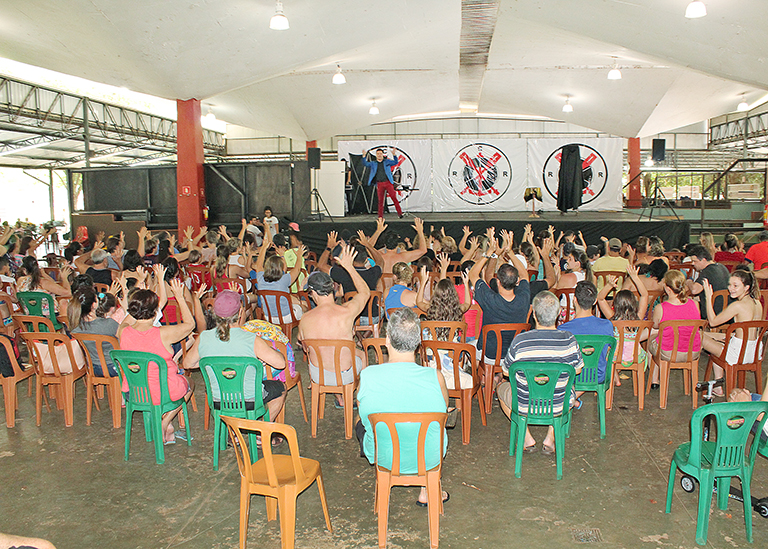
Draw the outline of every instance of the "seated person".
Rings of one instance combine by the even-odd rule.
[[[74,293],[67,310],[68,321],[72,334],[92,334],[116,337],[119,325],[114,319],[99,317],[97,313],[101,299],[91,287],[83,286]],[[108,343],[103,344],[103,348],[106,364],[102,365],[95,342],[87,340],[84,344],[91,358],[95,375],[101,377],[118,375],[110,357],[109,353],[114,347]],[[107,368],[108,374],[103,372],[103,365]],[[107,294],[100,294],[106,299]]]
[[[368,415],[381,412],[400,413],[447,412],[448,394],[444,379],[434,369],[421,367],[415,362],[415,352],[421,341],[420,321],[413,309],[401,308],[392,313],[388,326],[386,340],[389,363],[368,366],[361,372],[358,396],[360,420],[354,428],[361,447],[361,453],[374,465],[375,453],[374,438]],[[426,470],[439,465],[441,450],[444,457],[447,447],[447,435],[444,435],[444,448],[438,448],[440,433],[434,425],[427,430],[426,453]],[[416,453],[417,443],[416,437],[400,437],[401,474],[417,473]],[[385,443],[379,436],[378,462],[384,466],[391,464],[392,456],[391,443]],[[427,498],[426,488],[422,488],[418,500],[419,505],[426,506]],[[443,492],[443,502],[448,501],[449,495]]]
[[[577,376],[583,367],[583,359],[578,345],[574,337],[568,332],[556,330],[556,322],[560,312],[560,303],[557,297],[549,291],[538,293],[533,302],[533,314],[536,325],[536,329],[518,334],[512,342],[502,364],[503,373],[507,376],[516,362],[552,362],[568,364],[574,367]],[[498,385],[497,394],[502,411],[510,418],[512,399],[511,380]],[[518,373],[515,381],[518,398],[519,413],[526,413],[528,408],[528,388],[526,378]],[[559,380],[554,395],[554,412],[559,414],[567,403],[564,388],[567,383],[567,374]],[[549,456],[555,452],[554,429],[550,425],[542,446],[542,453]],[[530,452],[535,450],[536,442],[527,428],[525,436],[525,450]],[[568,398],[568,406],[572,406],[576,395],[572,393]]]
[[[256,280],[257,290],[278,291],[290,293],[290,286],[297,281],[301,270],[301,262],[296,262],[290,272],[286,272],[286,264],[284,259],[278,255],[267,256],[267,251],[272,243],[271,234],[267,231],[254,268],[250,275],[252,280]],[[267,296],[265,304],[261,304],[267,320],[273,323],[291,322],[291,314],[288,307],[292,307],[296,318],[301,319],[303,312],[303,308],[297,296],[291,295],[290,299],[281,297],[279,310],[283,318],[277,317],[278,305],[276,296]],[[302,245],[297,253],[302,256],[306,253],[306,248]]]
[[[216,328],[203,331],[188,352],[184,362],[185,370],[198,367],[200,358],[219,356],[258,358],[264,364],[264,368],[271,367],[277,370],[283,370],[286,366],[284,356],[275,350],[263,339],[256,334],[245,330],[241,326],[244,311],[239,293],[231,290],[224,290],[216,296],[213,306],[213,317],[216,324]],[[268,410],[271,422],[275,419],[284,405],[285,397],[285,384],[278,380],[270,380],[263,376],[261,383],[262,399]],[[253,402],[255,388],[245,387],[244,400]],[[273,439],[273,444],[279,443],[278,439]]]
[[[400,261],[393,266],[393,273],[395,277],[393,285],[389,289],[385,297],[385,311],[393,309],[404,308],[417,308],[416,302],[417,292],[413,291],[410,287],[413,277],[413,270],[411,266]]]

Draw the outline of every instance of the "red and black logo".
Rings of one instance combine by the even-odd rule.
[[[475,143],[463,147],[454,157],[450,163],[448,177],[450,185],[458,197],[466,202],[477,205],[486,205],[494,202],[503,196],[509,188],[512,178],[512,172],[511,165],[506,155],[499,149],[491,145],[483,143]]]

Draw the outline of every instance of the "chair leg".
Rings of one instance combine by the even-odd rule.
[[[745,478],[741,479],[741,483],[743,498],[743,503],[745,519],[746,538],[749,543],[753,543],[752,522],[751,489],[751,475],[748,474]]]
[[[282,544],[282,549],[294,549],[295,545],[296,502],[298,495],[296,491],[296,487],[288,485],[278,491],[279,495],[278,500],[281,532]]]
[[[668,397],[668,392],[670,377],[670,371],[668,362],[662,361],[659,366],[660,370],[659,374],[660,390],[660,409],[666,409]]]
[[[431,548],[437,548],[439,541],[439,518],[442,511],[442,493],[440,479],[437,475],[431,475],[427,472],[427,477],[426,486],[427,490],[429,535]]]
[[[645,369],[641,365],[636,372],[633,372],[633,386],[636,394],[638,398],[638,408],[641,412],[644,408],[644,403],[645,393],[642,389],[644,383]]]
[[[65,426],[69,427],[73,426],[74,402],[74,381],[72,375],[65,376],[65,378],[60,389],[62,397],[64,409],[65,422]]]
[[[561,480],[563,475],[563,464],[562,466],[564,451],[564,443],[565,439],[564,432],[564,425],[556,423],[553,427],[554,430],[555,442],[556,470],[556,476],[557,480]]]
[[[129,402],[126,406],[126,415],[125,438],[125,454],[124,458],[126,462],[129,460],[129,452],[131,435],[132,421],[132,408]]]
[[[316,439],[317,433],[317,427],[319,411],[319,404],[320,406],[319,397],[319,388],[317,384],[311,382],[311,437]]]
[[[385,549],[386,545],[388,524],[388,515],[390,492],[390,487],[387,483],[387,486],[379,485],[377,489],[378,499],[377,505],[378,515],[378,544],[381,549]],[[376,483],[380,485],[378,477]]]
[[[162,419],[159,412],[152,411],[150,420],[152,425],[153,440],[155,451],[157,464],[163,464],[165,460],[164,453],[164,434],[162,431]]]
[[[210,408],[207,397],[207,391],[205,395],[204,406],[204,430],[209,430],[210,424]]]
[[[603,439],[606,437],[606,393],[605,389],[598,389],[597,394],[598,410],[600,429],[600,438]]]
[[[481,418],[481,422],[483,426],[487,426],[487,417],[486,412],[484,395],[482,390],[478,390],[477,395],[479,407]],[[471,397],[470,400],[471,403]]]
[[[723,511],[727,510],[728,501],[730,492],[731,477],[721,477],[716,479],[717,487],[717,500],[718,508]]]
[[[347,385],[343,387],[344,401],[345,439],[351,439],[353,432],[353,419],[354,409],[353,411],[354,404],[353,389],[354,391],[353,385]]]
[[[763,390],[762,369],[761,362],[757,362],[755,370],[755,382],[757,391],[755,392],[762,394]]]
[[[187,446],[191,446],[192,439],[189,419],[187,407],[186,402],[182,402],[182,410],[179,414],[183,414],[183,417],[186,418],[185,423],[185,427],[187,442]]]
[[[121,412],[122,408],[121,393],[119,386],[113,386],[115,385],[107,387],[107,395],[110,401],[110,403],[113,421],[113,428],[121,428]]]
[[[485,401],[485,408],[486,414],[491,414],[493,402],[493,365],[483,365],[484,384],[483,389]],[[484,363],[484,357],[482,360]]]
[[[272,521],[277,520],[278,514],[278,498],[272,497],[267,496],[265,501],[267,510],[267,520]]]
[[[241,481],[240,500],[239,533],[239,543],[240,549],[245,549],[248,527],[250,500],[251,496],[248,490],[247,481],[243,478]],[[269,500],[275,498],[266,498],[268,503]],[[269,513],[269,505],[266,506]]]
[[[327,502],[322,473],[320,470],[317,477],[317,482],[320,499],[327,527],[330,532],[333,532],[333,530],[330,518]]]
[[[304,392],[302,383],[300,375],[297,372],[297,380],[296,385],[298,388],[299,397],[302,410],[305,422],[306,424],[308,421],[307,409],[306,405]]]
[[[665,513],[670,513],[671,509],[673,494],[676,472],[677,467],[673,459],[670,464],[669,477],[668,475],[667,495]]]
[[[86,425],[90,426],[91,424],[92,410],[93,400],[95,400],[94,387],[92,383],[90,378],[86,380],[87,389],[86,390],[87,399],[86,408]]]
[[[44,388],[39,376],[36,376],[37,380],[36,381],[36,424],[38,427],[41,425],[42,405],[42,401]]]
[[[613,398],[615,387],[613,376],[611,377],[606,393],[606,410],[612,410]],[[618,371],[614,368],[614,375],[618,375]]]
[[[517,443],[515,459],[515,478],[521,478],[522,460],[524,449],[525,435],[527,427],[527,422],[523,421],[522,424],[517,424]]]
[[[462,391],[461,398],[461,411],[462,433],[462,441],[464,445],[468,445],[470,441],[471,417],[471,395],[470,391]]]
[[[3,388],[6,423],[8,428],[12,428],[15,426],[16,396],[16,386],[14,382],[8,383],[3,382]]]
[[[696,385],[698,382],[698,369],[699,365],[698,360],[692,364],[692,367],[690,373],[690,380],[692,400],[692,407],[694,410],[697,408],[698,404],[699,393],[695,389]]]
[[[712,497],[714,484],[714,478],[706,474],[700,479],[699,490],[699,496],[696,535],[696,543],[703,546],[706,545],[710,510],[710,505]]]

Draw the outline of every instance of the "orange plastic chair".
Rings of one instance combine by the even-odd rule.
[[[106,284],[98,283],[94,283],[93,287],[96,293],[105,293],[109,292],[110,286]]]
[[[297,370],[292,378],[286,365],[285,372],[285,383],[286,395],[293,387],[298,386],[298,393],[303,414],[306,424],[308,422],[308,418],[303,386],[300,372]],[[281,353],[287,366],[288,362],[287,346],[283,342],[275,341],[276,350]],[[274,420],[279,423],[284,423],[285,411],[285,405]],[[265,364],[264,372],[267,379],[273,379],[272,374],[272,368]]]
[[[15,417],[18,406],[18,399],[17,384],[26,379],[29,379],[28,386],[28,396],[31,396],[32,386],[32,382],[31,378],[35,373],[35,369],[30,364],[24,365],[19,363],[16,358],[12,342],[6,338],[0,336],[0,342],[4,347],[14,372],[14,375],[9,377],[0,376],[0,384],[3,389],[4,403],[7,428],[13,428],[15,425]]]
[[[564,295],[566,304],[563,308],[564,312],[564,316],[561,321],[558,321],[558,325],[569,321],[574,317],[575,313],[574,302],[575,304],[575,295],[574,297],[575,288],[565,288],[563,289],[557,289],[553,290],[554,293],[560,300]]]
[[[620,289],[627,275],[626,271],[616,271],[604,270],[602,271],[596,271],[594,274],[597,280],[597,286],[601,288],[605,284],[608,277],[610,276],[615,277],[618,281],[619,287]]]
[[[21,332],[43,332],[52,333],[56,331],[51,320],[47,317],[18,314],[13,314],[12,317],[17,330]]]
[[[689,374],[684,376],[685,395],[692,394],[692,403],[694,410],[697,406],[697,400],[698,394],[694,389],[698,381],[699,356],[694,356],[694,342],[696,333],[701,333],[707,324],[707,320],[677,320],[662,322],[659,326],[657,350],[655,356],[651,354],[651,367],[655,363],[660,369],[659,375],[660,385],[660,409],[666,409],[668,393],[670,369],[685,369]],[[674,337],[670,360],[662,360],[661,339],[666,328],[673,331]],[[679,349],[680,329],[684,327],[693,329],[688,341],[687,349]],[[646,394],[650,394],[652,376],[649,375],[646,388]]]
[[[258,290],[257,293],[260,298],[261,307],[264,313],[265,319],[273,324],[278,325],[287,337],[291,339],[293,329],[298,327],[299,319],[297,318],[292,305],[291,294],[286,292],[267,290]],[[275,299],[270,305],[270,297]],[[285,310],[284,303],[287,303],[287,311]]]
[[[733,260],[725,260],[716,262],[724,266],[728,269],[729,273],[731,273],[734,271],[735,267],[743,263],[744,262]]]
[[[643,342],[638,340],[645,330],[649,335],[653,325],[652,321],[637,320],[639,321],[611,321],[617,333],[617,346],[614,355],[614,373],[620,371],[632,371],[633,392],[638,398],[638,408],[640,412],[644,409],[645,383],[645,375],[646,361],[639,361],[639,353]],[[622,359],[625,345],[633,345],[632,365],[624,365]],[[612,409],[613,397],[616,388],[612,379],[606,398],[606,409]],[[638,335],[633,339],[627,339],[626,335],[628,331],[636,332]]]
[[[92,405],[96,404],[97,410],[100,410],[97,393],[96,389],[106,388],[108,403],[111,409],[114,428],[121,428],[122,395],[119,375],[111,375],[106,366],[107,362],[106,357],[110,350],[119,350],[119,343],[116,337],[97,334],[74,333],[73,337],[80,343],[86,358],[88,373],[86,377],[87,394],[86,425],[91,425]],[[101,377],[95,374],[93,361],[85,342],[91,342],[97,350],[102,374]],[[112,346],[105,352],[104,347],[105,343]]]
[[[69,427],[73,426],[75,383],[77,380],[86,376],[87,368],[78,368],[75,359],[72,346],[73,342],[65,335],[53,332],[46,333],[38,332],[22,332],[21,334],[27,344],[28,351],[36,372],[36,417],[37,427],[41,424],[43,388],[48,386],[57,403],[59,409],[63,408],[65,420],[65,426]],[[62,374],[58,362],[55,351],[55,345],[65,344],[72,367],[72,373]],[[48,346],[54,373],[50,374],[44,372],[43,365],[35,343]],[[46,399],[46,406],[50,408]]]
[[[712,297],[713,307],[715,311],[721,311],[727,307],[729,303],[729,292],[726,288],[722,290],[714,291]],[[715,327],[710,327],[710,331],[719,332],[724,332],[728,325],[722,325]],[[699,297],[703,300],[705,296],[703,294]],[[718,309],[714,307],[720,306],[721,307]]]
[[[664,253],[664,257],[667,257],[671,262],[676,263],[681,263],[686,256],[685,252],[674,252],[670,251]]]
[[[385,363],[384,356],[384,352],[386,352],[386,338],[366,338],[362,340],[362,345],[366,355],[366,366],[370,366],[372,364],[381,364]],[[370,356],[369,351],[373,350],[376,356],[377,362],[374,363],[370,362]]]
[[[378,543],[380,548],[386,548],[390,491],[393,486],[426,486],[428,498],[428,513],[430,544],[432,548],[438,547],[439,527],[439,515],[443,514],[442,488],[441,484],[442,460],[447,413],[378,413],[369,415],[376,447],[376,459],[374,460],[376,471],[375,500],[375,511],[378,516]],[[399,436],[396,425],[408,423],[418,424],[417,463],[417,474],[401,474],[400,467],[401,458]],[[428,428],[436,422],[440,432],[439,452],[441,457],[438,465],[428,470],[426,468],[426,437]],[[392,463],[390,469],[378,464],[378,448],[379,440],[377,433],[379,424],[386,426],[392,445]]]
[[[429,321],[423,320],[420,324],[422,331],[422,339],[424,339],[424,331],[427,331],[431,340],[456,341],[458,336],[459,342],[464,343],[466,342],[467,323],[463,321]],[[444,328],[448,329],[448,333],[438,337],[437,329]]]
[[[473,397],[477,396],[483,426],[487,426],[486,415],[486,407],[475,358],[477,350],[471,344],[426,340],[422,340],[422,352],[431,351],[439,375],[443,375],[439,351],[447,352],[452,360],[452,369],[454,385],[454,389],[448,389],[449,397],[456,399],[456,407],[461,411],[462,435],[462,442],[465,446],[470,443],[471,421],[471,411]],[[461,389],[460,372],[464,363],[469,363],[472,376],[472,387]]]
[[[226,424],[234,447],[241,478],[240,501],[239,548],[245,549],[247,536],[250,503],[251,495],[256,494],[266,497],[267,521],[276,520],[278,507],[280,514],[280,530],[283,549],[294,549],[295,543],[296,502],[298,495],[317,480],[318,489],[328,531],[333,531],[330,520],[320,462],[300,456],[296,433],[293,427],[289,425],[221,416],[222,421]],[[243,431],[260,433],[263,441],[262,446],[263,458],[253,463],[250,455],[248,441]],[[284,437],[288,443],[289,455],[277,455],[273,454],[270,442],[273,433]]]
[[[762,393],[763,389],[762,380],[762,362],[765,355],[765,335],[768,330],[768,321],[751,321],[747,322],[736,322],[729,325],[726,331],[724,346],[720,356],[714,356],[710,355],[703,379],[711,379],[713,362],[725,370],[725,395],[729,396],[735,387],[745,387],[746,381],[746,372],[752,372],[755,376],[756,393]],[[738,359],[734,364],[730,364],[725,360],[731,340],[738,329],[742,329],[742,339]],[[755,342],[754,356],[746,354],[749,340]],[[755,337],[744,337],[745,333]]]
[[[345,439],[351,439],[353,430],[353,417],[354,393],[359,384],[359,374],[356,363],[354,342],[350,340],[316,339],[307,339],[302,341],[308,354],[308,360],[319,368],[319,381],[311,380],[311,406],[312,410],[311,429],[311,436],[316,439],[318,419],[323,419],[325,404],[325,395],[329,393],[344,395]],[[352,383],[344,384],[342,380],[341,359],[345,348],[351,360],[353,377]],[[327,368],[321,352],[323,348],[332,348],[333,358],[332,370]],[[336,373],[330,383],[326,383],[326,378],[332,372]]]
[[[482,355],[478,363],[478,372],[480,381],[484,386],[484,397],[486,414],[490,414],[492,409],[493,399],[493,380],[496,374],[502,373],[501,362],[504,357],[500,351],[500,347],[499,342],[501,342],[503,332],[514,332],[513,337],[520,333],[530,329],[530,324],[514,323],[506,324],[491,324],[487,325],[482,328],[481,337],[483,342]],[[487,353],[488,336],[492,332],[495,336],[495,341],[497,345],[496,355],[492,362],[486,361]]]
[[[395,275],[392,273],[382,273],[381,277],[380,277],[378,285],[378,289],[382,292],[385,296],[387,292],[394,284],[395,280]]]

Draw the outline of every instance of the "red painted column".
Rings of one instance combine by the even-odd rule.
[[[631,182],[628,188],[627,207],[632,208],[639,208],[642,206],[641,183],[641,163],[640,138],[628,138],[629,179]]]
[[[185,100],[177,100],[177,216],[179,237],[187,226],[192,226],[196,232],[206,223],[203,217],[203,208],[206,203],[203,164],[204,160],[203,137],[201,121],[201,102],[196,99]]]

